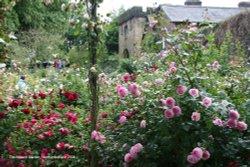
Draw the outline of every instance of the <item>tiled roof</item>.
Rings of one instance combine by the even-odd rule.
[[[217,7],[213,7],[193,6],[187,6],[165,5],[161,5],[160,8],[166,15],[170,22],[175,22],[175,23],[187,21],[192,22],[209,22],[214,23],[223,21],[230,17],[238,14],[247,10],[249,10],[250,12],[250,8],[233,8]]]

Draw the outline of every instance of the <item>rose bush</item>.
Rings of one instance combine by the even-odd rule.
[[[149,63],[142,60],[138,60],[136,69],[133,74],[119,74],[115,77],[103,74],[99,74],[100,98],[100,112],[98,118],[96,131],[90,132],[90,122],[92,118],[88,110],[88,94],[84,70],[70,69],[61,72],[51,70],[43,80],[31,79],[34,84],[29,84],[30,89],[21,96],[14,97],[1,94],[0,109],[1,145],[0,149],[1,157],[0,165],[9,166],[70,166],[88,166],[91,148],[95,149],[98,155],[100,166],[166,166],[210,166],[222,167],[227,166],[248,166],[250,157],[249,150],[250,143],[249,138],[250,108],[250,75],[248,70],[240,66],[232,66],[225,68],[219,65],[220,61],[218,55],[214,55],[210,46],[203,46],[197,31],[191,26],[187,26],[170,35],[166,34],[168,43],[166,52],[154,55]],[[95,142],[96,146],[92,148],[91,139]],[[39,158],[32,159],[35,155]]]

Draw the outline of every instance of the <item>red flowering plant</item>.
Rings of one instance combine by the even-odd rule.
[[[86,164],[88,153],[88,140],[89,136],[88,126],[83,126],[83,118],[87,116],[80,107],[76,105],[74,106],[69,103],[65,105],[60,97],[60,91],[51,91],[40,91],[37,93],[30,93],[27,95],[23,95],[23,98],[10,100],[2,100],[0,105],[1,107],[1,116],[0,121],[1,127],[1,133],[0,138],[2,143],[0,152],[2,157],[0,165],[14,166],[32,164],[37,166],[40,165],[44,166],[59,163],[63,165],[70,164]],[[76,92],[70,93],[73,97],[73,100],[77,101],[80,98]],[[72,100],[71,98],[67,100]]]

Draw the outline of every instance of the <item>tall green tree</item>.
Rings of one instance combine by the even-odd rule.
[[[15,31],[21,30],[23,31],[27,31],[31,29],[41,28],[46,30],[49,31],[56,29],[57,31],[62,30],[64,30],[66,25],[65,22],[68,19],[69,13],[66,11],[61,10],[61,5],[65,3],[66,5],[68,2],[68,0],[54,0],[54,1],[50,3],[46,3],[40,0],[18,0],[15,5],[12,11],[8,13],[7,18],[8,16],[8,22],[9,28],[10,28]]]

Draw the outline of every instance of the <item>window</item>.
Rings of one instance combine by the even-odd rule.
[[[125,25],[124,30],[125,39],[127,39],[128,35],[128,27],[129,26]]]

